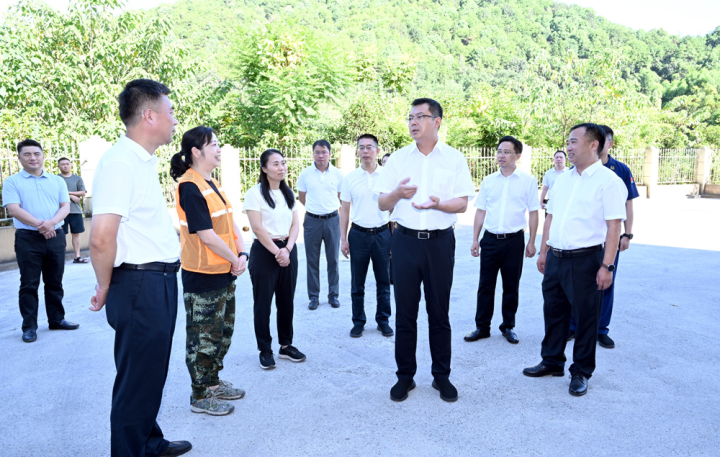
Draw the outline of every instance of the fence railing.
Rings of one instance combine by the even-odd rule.
[[[712,165],[710,170],[710,174],[709,183],[714,184],[720,185],[720,149],[714,149],[712,156]]]
[[[659,161],[658,184],[679,184],[692,183],[696,182],[697,153],[697,149],[660,149]]]

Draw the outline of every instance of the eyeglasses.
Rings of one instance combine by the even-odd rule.
[[[506,150],[498,150],[496,154],[499,156],[501,155],[505,155],[506,156],[511,154],[515,154],[515,152],[514,151]]]
[[[366,151],[371,152],[376,149],[377,149],[377,146],[371,145],[367,146],[361,146],[356,149],[360,152],[362,152]]]
[[[418,120],[419,122],[423,120],[423,118],[431,118],[433,119],[439,116],[425,115],[418,115],[416,116],[410,116],[407,118],[407,122],[410,123],[414,120]]]

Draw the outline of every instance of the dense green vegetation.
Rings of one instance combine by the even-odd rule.
[[[79,0],[67,15],[52,13],[37,4],[22,0],[21,16],[9,14],[0,28],[0,54],[4,68],[41,69],[40,74],[29,78],[23,72],[0,74],[1,129],[21,133],[32,123],[38,135],[50,130],[62,136],[113,135],[118,127],[111,98],[128,77],[146,73],[177,88],[185,127],[203,122],[217,127],[222,140],[239,146],[305,144],[321,136],[333,142],[351,142],[359,133],[374,132],[388,148],[409,142],[404,121],[410,99],[428,95],[442,102],[446,112],[442,134],[453,146],[492,145],[502,134],[515,134],[534,146],[559,146],[571,124],[582,121],[604,122],[615,128],[619,146],[689,147],[704,144],[720,147],[720,27],[706,36],[678,37],[659,30],[637,31],[606,21],[589,9],[541,0],[186,0],[145,13],[109,14],[119,0]],[[50,18],[55,44],[41,44],[29,17],[37,24]],[[98,39],[106,44],[102,51],[87,51]],[[90,16],[103,27],[76,26],[88,22]],[[105,73],[102,78],[94,78],[92,68]]]

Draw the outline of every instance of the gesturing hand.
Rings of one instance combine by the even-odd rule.
[[[419,205],[413,202],[412,205],[415,209],[421,210],[434,209],[438,207],[440,201],[439,197],[433,196],[429,196],[430,200],[424,203]]]
[[[418,186],[414,185],[406,185],[410,181],[409,177],[400,182],[395,191],[400,199],[410,199],[416,194]]]

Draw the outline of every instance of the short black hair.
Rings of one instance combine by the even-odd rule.
[[[414,100],[411,104],[413,107],[424,104],[428,104],[430,113],[434,116],[438,117],[442,119],[443,117],[443,110],[440,104],[436,100],[428,98],[419,98]]]
[[[71,162],[70,159],[69,159],[65,157],[62,157],[57,161],[58,165],[59,165],[61,161],[65,160],[69,162]]]
[[[358,137],[356,143],[360,143],[358,142],[362,139],[369,139],[373,141],[374,141],[375,145],[378,146],[379,146],[379,142],[376,136],[373,135],[368,133],[366,133]]]
[[[136,79],[127,83],[123,90],[118,97],[119,105],[119,114],[122,121],[127,128],[135,125],[140,121],[142,113],[147,107],[148,103],[157,103],[163,95],[171,94],[171,90],[163,84],[153,80],[147,79]]]
[[[499,147],[501,143],[506,142],[511,142],[513,145],[514,150],[516,154],[522,154],[523,148],[523,144],[519,140],[512,136],[503,136],[498,142],[497,148],[498,147]]]
[[[570,130],[570,132],[580,128],[586,128],[585,136],[591,138],[591,142],[597,140],[599,143],[597,151],[598,154],[604,149],[606,133],[602,126],[594,123],[584,123],[573,126]]]
[[[553,158],[557,153],[562,153],[567,159],[567,155],[565,151],[563,150],[558,150],[553,154]]]
[[[386,157],[390,157],[391,155],[391,153],[387,152],[389,153],[384,154],[382,158],[383,159]]]
[[[609,126],[605,125],[600,125],[603,129],[605,132],[605,136],[608,137],[608,136],[614,139],[614,132]]]
[[[312,150],[314,153],[314,149],[318,146],[326,147],[331,153],[331,147],[330,143],[326,140],[325,139],[321,139],[314,142],[312,146]]]
[[[33,146],[38,147],[43,151],[43,149],[41,145],[38,141],[30,139],[26,139],[19,142],[16,147],[17,152],[20,153],[23,147],[29,147]]]

